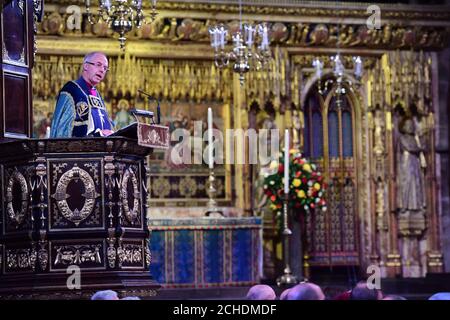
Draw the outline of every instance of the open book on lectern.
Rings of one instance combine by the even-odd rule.
[[[137,129],[138,123],[136,122],[134,122],[118,130],[109,136],[118,136],[133,139],[137,139]]]
[[[120,136],[132,139],[137,139],[139,145],[152,148],[165,149],[169,148],[170,140],[169,127],[156,124],[154,123],[153,112],[144,110],[134,109],[130,111],[137,121],[117,131],[110,136]]]
[[[138,139],[138,135],[137,133],[138,127],[138,123],[145,123],[149,124],[154,123],[154,113],[150,111],[137,109],[133,109],[128,112],[135,117],[136,121],[120,129],[114,133],[109,136],[119,136],[128,138],[133,139]]]

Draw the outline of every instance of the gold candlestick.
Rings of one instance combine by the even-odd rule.
[[[209,172],[209,180],[208,193],[209,199],[207,203],[207,210],[205,214],[207,216],[216,216],[223,217],[223,212],[218,209],[216,200],[214,198],[217,191],[215,188],[215,184],[214,169],[210,167]]]

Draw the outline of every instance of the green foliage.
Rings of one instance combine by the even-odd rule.
[[[303,211],[308,212],[312,209],[326,210],[326,202],[324,198],[325,194],[326,184],[320,172],[318,172],[315,164],[311,164],[307,159],[302,157],[302,154],[294,150],[290,150],[289,177],[289,195],[288,206],[291,212]],[[281,214],[285,195],[284,192],[284,153],[279,157],[279,162],[275,162],[270,166],[275,169],[275,173],[266,176],[264,180],[264,191],[270,202],[270,207],[279,217]]]

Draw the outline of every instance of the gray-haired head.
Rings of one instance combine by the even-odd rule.
[[[321,288],[317,285],[313,283],[301,283],[291,288],[287,294],[287,300],[325,300],[325,296]]]
[[[142,299],[136,296],[128,296],[121,299],[122,300],[140,300]]]
[[[287,296],[291,288],[287,288],[289,289],[285,289],[280,295],[279,300],[287,300]]]
[[[369,288],[366,281],[361,281],[357,283],[357,284],[352,290],[350,294],[350,300],[381,300],[383,297],[382,291],[378,289],[374,288]]]
[[[92,294],[91,300],[119,300],[118,293],[112,290],[103,290],[101,291],[97,291],[93,296]]]
[[[399,295],[388,295],[384,296],[382,300],[408,300],[404,297]]]
[[[433,294],[428,300],[450,300],[450,292],[438,292],[440,293]]]
[[[276,296],[275,292],[274,291],[270,286],[266,285],[253,285],[249,290],[246,297],[249,300],[275,300]]]
[[[107,58],[107,56],[104,52],[98,51],[92,51],[94,52],[90,52],[85,55],[83,59],[83,63],[87,63],[86,62],[91,60],[92,57],[99,55],[101,55]]]

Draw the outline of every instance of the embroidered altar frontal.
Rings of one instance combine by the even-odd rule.
[[[167,288],[174,287],[189,287],[200,288],[220,286],[230,286],[251,285],[259,282],[262,263],[262,245],[261,241],[262,229],[262,219],[257,217],[239,218],[226,218],[218,219],[204,217],[206,218],[149,219],[148,223],[151,234],[150,246],[152,254],[152,261],[150,267],[151,274],[160,285]]]

